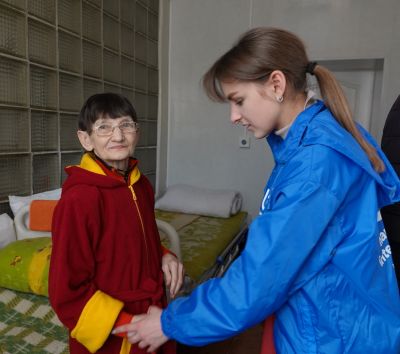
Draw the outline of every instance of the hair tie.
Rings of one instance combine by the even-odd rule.
[[[314,75],[314,70],[316,66],[317,64],[318,66],[318,63],[314,61],[315,62],[310,61],[310,63],[309,61],[306,67],[306,73],[308,73],[312,75]]]

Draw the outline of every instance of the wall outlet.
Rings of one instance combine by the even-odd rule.
[[[250,137],[248,136],[240,136],[239,139],[239,147],[242,148],[250,148]]]

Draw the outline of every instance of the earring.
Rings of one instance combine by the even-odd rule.
[[[282,103],[283,101],[283,96],[279,96],[276,98],[279,103]]]

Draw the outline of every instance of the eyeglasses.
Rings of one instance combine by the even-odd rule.
[[[139,123],[135,122],[131,121],[133,122],[125,122],[121,123],[118,125],[105,124],[105,123],[94,126],[93,130],[95,131],[98,136],[111,136],[113,133],[115,128],[118,128],[123,134],[128,133],[134,133],[138,131],[139,129]]]

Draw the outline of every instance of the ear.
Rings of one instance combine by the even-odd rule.
[[[276,70],[271,73],[269,78],[268,81],[276,97],[276,98],[281,97],[283,97],[286,89],[287,81],[286,83],[286,78],[283,72],[279,70]]]
[[[78,130],[77,132],[78,138],[81,144],[86,151],[91,151],[94,149],[93,145],[91,141],[90,135],[85,131]]]

